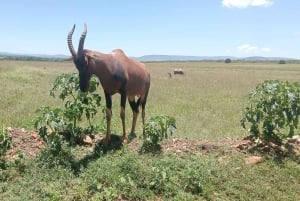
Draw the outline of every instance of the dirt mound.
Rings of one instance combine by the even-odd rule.
[[[252,142],[249,138],[233,139],[229,138],[217,141],[213,141],[194,139],[189,139],[175,138],[167,140],[161,143],[161,152],[167,152],[174,153],[178,155],[183,155],[187,153],[201,154],[216,153],[221,153],[248,152],[271,155],[279,154],[282,156],[290,156],[300,158],[300,136],[290,139],[287,143],[280,145],[276,145],[271,143],[267,144],[261,144],[258,146]],[[24,129],[16,128],[6,128],[12,137],[12,142],[13,146],[7,151],[7,157],[14,159],[17,158],[20,152],[24,153],[26,157],[36,156],[45,146],[37,131],[28,131]],[[93,147],[103,139],[103,135],[98,135],[94,138],[90,138],[88,137],[83,139],[87,146]],[[128,147],[135,151],[139,151],[141,141],[135,137],[128,145]],[[120,141],[120,136],[116,135],[112,135],[112,140]]]
[[[249,146],[250,148],[251,141],[247,139],[234,139],[228,138],[223,140],[217,141],[213,141],[194,139],[185,139],[175,138],[170,140],[169,140],[162,143],[162,149],[165,151],[175,152],[175,153],[179,154],[191,152],[204,154],[218,152],[222,151],[229,152],[235,152],[244,150],[248,149]]]
[[[35,131],[26,131],[25,129],[21,128],[10,128],[10,127],[6,130],[11,134],[12,138],[12,146],[8,151],[6,155],[10,158],[14,158],[13,159],[17,158],[19,153],[21,152],[25,154],[25,156],[36,156],[40,150],[44,148],[44,143],[37,132]]]
[[[197,152],[205,154],[206,153],[217,152],[221,150],[227,149],[229,151],[239,151],[247,149],[250,145],[250,140],[244,139],[227,139],[220,141],[213,142],[206,140],[186,139],[175,138],[163,141],[161,147],[163,152],[172,152],[178,154],[182,154],[190,152]],[[37,131],[28,131],[24,129],[16,128],[7,128],[8,132],[12,135],[12,146],[7,153],[7,157],[13,158],[17,157],[18,153],[21,151],[27,156],[36,156],[40,150],[44,148],[45,146],[43,141],[40,137]],[[104,138],[99,134],[96,138],[90,138],[86,135],[82,140],[89,146],[93,146]],[[138,151],[140,147],[139,141],[136,137],[132,142],[128,144],[128,147],[136,151]],[[116,135],[112,135],[112,140],[119,137]]]

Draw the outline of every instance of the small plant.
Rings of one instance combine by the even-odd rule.
[[[26,168],[25,163],[25,153],[21,151],[18,151],[18,156],[16,160],[15,158],[14,165],[16,168],[20,173],[24,173],[25,171],[25,166]]]
[[[170,172],[168,168],[164,167],[159,167],[161,166],[155,167],[156,166],[152,167],[152,173],[147,184],[148,188],[149,188],[157,194],[161,194],[166,193],[168,188],[167,185],[170,179],[169,172]],[[145,183],[147,181],[146,179]]]
[[[35,128],[38,129],[40,135],[45,142],[49,145],[51,149],[59,151],[62,147],[62,139],[68,140],[71,145],[77,144],[80,140],[81,136],[83,132],[90,133],[94,132],[98,127],[92,124],[92,119],[97,113],[97,108],[101,107],[101,96],[95,91],[99,85],[99,81],[93,77],[90,81],[90,89],[89,93],[83,93],[79,91],[79,81],[78,74],[73,73],[71,74],[64,74],[59,76],[54,82],[53,87],[50,91],[50,95],[54,97],[58,96],[64,103],[64,108],[52,108],[45,106],[38,109],[38,111],[41,115],[35,121]],[[86,118],[88,123],[88,127],[83,127],[77,124],[82,120],[82,115]]]
[[[183,181],[184,181],[184,189],[186,192],[190,192],[193,194],[199,194],[203,193],[204,179],[203,179],[201,174],[202,172],[197,169],[191,168],[189,168],[186,176]]]
[[[2,126],[2,129],[0,131],[0,169],[4,169],[6,166],[6,162],[4,158],[5,155],[8,149],[11,147],[12,143],[12,137],[8,131],[3,127],[5,126]]]
[[[145,132],[143,145],[142,148],[142,152],[151,152],[160,151],[160,146],[159,142],[160,142],[164,139],[166,139],[176,131],[176,122],[175,118],[165,115],[158,115],[160,116],[151,117],[146,123],[144,127],[144,132]]]
[[[248,105],[245,109],[241,120],[241,124],[245,129],[248,122],[250,125],[250,132],[254,138],[264,141],[272,141],[281,143],[283,139],[293,136],[298,126],[300,111],[300,83],[296,82],[294,83],[275,80],[270,80],[262,83],[257,86],[255,91],[252,92],[249,97],[249,101]]]
[[[52,109],[51,108],[47,106],[48,107],[44,107],[46,106],[39,108],[38,111],[41,115],[35,119],[35,128],[38,129],[39,134],[43,140],[49,146],[50,150],[56,151],[54,150],[60,151],[62,146],[62,140],[63,136],[62,134],[66,128],[67,123],[64,118],[63,115],[62,109],[58,108]]]

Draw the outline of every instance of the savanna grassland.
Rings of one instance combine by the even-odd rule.
[[[0,200],[300,200],[300,167],[297,161],[287,158],[279,161],[272,157],[266,157],[263,162],[252,165],[246,165],[243,159],[251,153],[231,153],[226,150],[204,154],[188,152],[180,156],[171,152],[162,153],[157,155],[145,154],[140,154],[124,146],[121,150],[101,155],[95,158],[86,158],[87,147],[72,147],[70,152],[73,163],[66,162],[62,165],[47,165],[53,159],[42,154],[32,158],[26,157],[21,161],[22,167],[18,166],[0,171]],[[280,65],[275,62],[263,63],[251,63],[235,62],[227,64],[220,62],[154,62],[146,64],[151,74],[151,84],[146,111],[146,117],[163,114],[174,117],[177,122],[177,130],[173,136],[175,138],[200,139],[215,142],[227,139],[243,138],[249,134],[239,125],[243,109],[247,105],[248,95],[257,85],[265,80],[276,79],[300,82],[300,64],[290,64]],[[72,62],[3,61],[0,64],[0,123],[1,127],[24,128],[28,130],[34,130],[33,119],[38,115],[34,112],[42,105],[56,106],[62,103],[49,96],[49,91],[55,78],[62,73],[77,72]],[[119,116],[120,95],[114,95],[113,102],[112,132],[121,136],[121,122]],[[126,114],[127,131],[129,131],[132,117],[129,105],[127,103]],[[176,68],[182,68],[186,74],[168,77],[168,72],[172,72]],[[141,135],[142,127],[140,118],[138,119],[137,134]],[[74,172],[74,164],[78,165]],[[103,118],[99,115],[99,121]]]

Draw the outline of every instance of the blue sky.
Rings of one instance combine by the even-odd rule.
[[[250,56],[278,56],[296,58],[300,59],[300,0],[153,0],[149,1],[135,0],[75,0],[71,1],[55,0],[10,0],[1,2],[0,23],[1,30],[0,41],[0,52],[24,53],[29,54],[63,54],[70,55],[67,45],[66,37],[72,26],[76,24],[73,42],[76,47],[85,22],[87,23],[88,31],[85,44],[85,48],[99,51],[104,53],[108,53],[117,48],[123,49],[128,56],[141,56],[151,54],[204,56],[235,56],[239,57]]]

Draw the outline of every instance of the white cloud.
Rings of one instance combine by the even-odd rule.
[[[271,49],[269,48],[261,48],[261,51],[266,53],[271,51]]]
[[[267,53],[271,52],[271,49],[266,47],[261,48],[261,47],[254,46],[249,44],[245,44],[243,45],[237,47],[237,48],[239,52],[252,54]]]
[[[245,8],[251,6],[265,6],[265,7],[273,5],[273,0],[222,0],[222,5],[229,8],[234,8],[232,7],[241,8]]]
[[[248,52],[246,53],[253,52],[254,52],[258,50],[258,47],[250,45],[251,44],[247,44],[239,46],[238,45],[237,49],[242,52]]]

